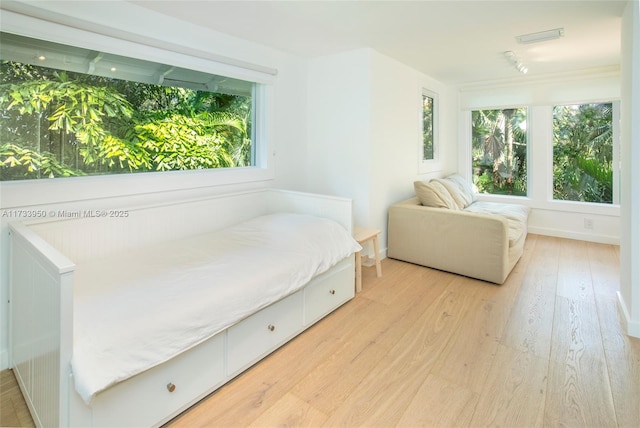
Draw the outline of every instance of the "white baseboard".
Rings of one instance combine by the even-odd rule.
[[[598,243],[616,245],[620,245],[620,238],[616,236],[600,235],[589,233],[574,232],[555,229],[540,227],[529,227],[528,230],[529,233],[555,237],[579,240]]]
[[[630,315],[627,310],[627,306],[621,293],[617,292],[618,299],[617,301],[620,312],[622,314],[622,318],[623,326],[626,332],[630,336],[640,338],[640,321],[633,321]]]

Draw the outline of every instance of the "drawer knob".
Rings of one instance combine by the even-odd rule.
[[[174,392],[176,388],[176,386],[172,383],[168,383],[166,387],[169,392]]]
[[[333,289],[332,288],[329,292],[330,294],[335,295],[336,291]]]
[[[275,330],[275,326],[271,324],[269,325],[268,326],[268,330],[272,332]]]

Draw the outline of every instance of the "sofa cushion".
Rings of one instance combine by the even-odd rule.
[[[502,203],[483,201],[477,201],[467,207],[464,211],[489,214],[498,215],[506,219],[509,227],[509,247],[516,246],[527,233],[527,222],[530,209],[528,206],[517,204]]]
[[[460,208],[453,199],[449,191],[440,183],[432,180],[431,182],[417,181],[414,182],[414,187],[416,195],[423,206],[459,210]]]
[[[450,194],[457,205],[459,209],[464,209],[476,200],[477,200],[477,196],[467,181],[457,174],[453,174],[445,178],[439,179],[432,179],[430,183],[436,182],[442,184]]]
[[[471,184],[468,181],[458,174],[452,174],[445,178],[455,183],[458,187],[462,194],[465,198],[465,200],[469,200],[469,204],[473,203],[473,202],[477,201],[478,197],[477,191],[475,191]]]

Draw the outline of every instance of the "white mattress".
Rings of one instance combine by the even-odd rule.
[[[346,257],[362,249],[343,227],[331,220],[305,215],[287,213],[263,216],[224,230],[128,252],[77,266],[74,282],[74,342],[72,366],[76,389],[87,404],[101,391],[116,383],[164,362],[202,342],[258,310],[301,288],[315,276],[326,271]]]

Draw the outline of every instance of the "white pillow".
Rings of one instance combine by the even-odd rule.
[[[474,190],[471,184],[461,176],[458,174],[450,174],[446,179],[454,181],[458,186],[465,196],[465,199],[469,199],[471,204],[476,201],[478,197],[477,193]]]
[[[414,182],[414,188],[417,196],[423,206],[452,209],[457,210],[461,209],[453,199],[445,187],[441,183],[432,181],[431,182],[417,181]]]
[[[468,205],[466,200],[459,189],[455,183],[449,180],[445,179],[441,179],[435,178],[430,181],[430,183],[437,183],[442,186],[447,190],[458,209],[462,210]]]
[[[460,176],[456,174],[453,174],[443,179],[433,179],[431,182],[437,181],[443,185],[448,190],[460,210],[464,209],[474,202],[477,198],[470,185]]]

